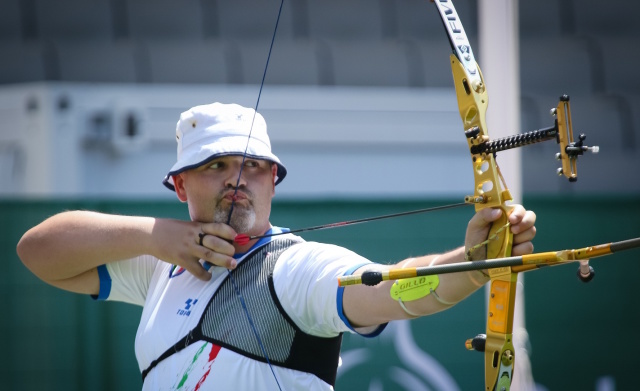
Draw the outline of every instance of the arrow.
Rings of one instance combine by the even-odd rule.
[[[575,249],[555,251],[477,261],[463,262],[451,264],[432,266],[401,269],[393,269],[385,271],[365,271],[360,276],[353,275],[340,277],[338,280],[339,286],[362,284],[372,286],[382,281],[451,273],[506,267],[511,267],[514,272],[521,272],[583,260],[594,258],[640,247],[640,237],[621,241]]]

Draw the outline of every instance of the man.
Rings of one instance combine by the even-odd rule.
[[[501,211],[486,209],[476,214],[468,224],[464,247],[442,254],[408,259],[391,266],[377,265],[342,247],[305,241],[290,233],[253,239],[248,243],[234,240],[238,234],[261,236],[282,233],[287,229],[271,226],[269,218],[276,185],[286,177],[286,168],[272,152],[264,118],[253,110],[236,105],[213,104],[195,107],[183,113],[177,125],[178,160],[162,182],[188,204],[191,222],[145,217],[108,215],[85,211],[64,212],[50,218],[25,233],[16,250],[24,263],[36,276],[56,287],[105,299],[132,303],[144,306],[135,344],[136,355],[144,380],[143,389],[332,390],[338,365],[341,333],[348,331],[372,337],[378,335],[390,320],[413,318],[441,311],[464,299],[489,280],[485,273],[479,271],[442,275],[416,297],[398,296],[391,280],[373,287],[361,286],[338,287],[337,278],[366,270],[442,264],[464,261],[466,250],[473,249],[472,259],[482,259],[490,224],[500,216]],[[509,217],[514,237],[513,255],[530,254],[535,233],[535,214],[517,205]]]

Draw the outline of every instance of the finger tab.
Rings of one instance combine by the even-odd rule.
[[[234,242],[241,246],[244,245],[248,244],[250,242],[250,238],[248,235],[244,234],[239,234],[234,238]]]

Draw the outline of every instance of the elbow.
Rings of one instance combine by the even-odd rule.
[[[24,266],[35,276],[44,282],[51,283],[50,277],[51,271],[47,266],[47,263],[46,246],[42,237],[32,228],[31,230],[25,233],[19,241],[16,247],[17,254]]]
[[[32,228],[23,235],[16,246],[16,251],[18,256],[27,269],[39,278],[44,280],[46,265],[51,255],[46,253],[51,250],[47,247],[46,238],[40,234],[37,228]]]
[[[32,268],[35,262],[35,257],[32,249],[38,244],[36,244],[31,231],[27,231],[21,238],[18,243],[16,247],[16,252],[18,256],[22,262],[28,269],[33,271]]]

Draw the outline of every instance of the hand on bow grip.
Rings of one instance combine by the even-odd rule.
[[[465,248],[467,253],[473,260],[486,259],[486,252],[484,246],[490,238],[489,233],[492,224],[501,218],[504,211],[498,208],[486,208],[477,212],[469,222],[467,229],[465,241]],[[513,236],[512,256],[523,255],[532,253],[534,248],[532,241],[536,233],[535,225],[536,217],[535,212],[527,210],[521,205],[511,205],[511,211],[507,217],[508,225],[503,229],[510,229]]]

